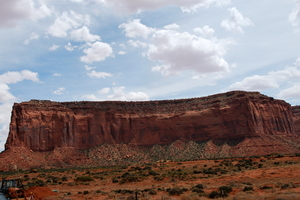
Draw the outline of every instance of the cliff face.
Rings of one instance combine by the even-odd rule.
[[[300,137],[300,106],[294,106],[293,105],[292,110],[294,121],[294,126],[296,134],[298,134]]]
[[[257,93],[237,92],[229,92],[227,93],[200,98],[166,101],[132,102],[69,102],[61,103],[57,102],[33,100],[28,102],[16,103],[13,108],[9,135],[6,145],[6,149],[16,146],[29,148],[34,151],[49,151],[59,147],[74,147],[78,149],[85,149],[102,144],[128,144],[140,146],[151,146],[157,144],[169,144],[177,140],[202,142],[212,140],[215,144],[226,142],[232,146],[246,138],[256,137],[266,135],[295,135],[294,121],[291,106],[283,101],[274,99]]]

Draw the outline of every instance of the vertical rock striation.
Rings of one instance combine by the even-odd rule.
[[[294,106],[293,105],[292,110],[294,121],[294,125],[295,133],[299,135],[300,137],[300,106]]]

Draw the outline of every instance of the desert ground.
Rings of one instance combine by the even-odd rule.
[[[240,200],[258,200],[262,199],[269,200],[293,200],[300,199],[300,154],[286,155],[273,154],[265,156],[260,156],[245,158],[235,158],[203,160],[184,162],[179,162],[163,161],[155,163],[140,163],[130,166],[102,166],[90,168],[73,168],[63,169],[59,168],[47,169],[32,169],[29,171],[19,171],[1,172],[1,179],[22,179],[24,185],[27,193],[33,192],[35,199],[42,200],[52,200],[56,199],[67,200],[86,200],[90,199],[95,200],[114,199],[135,200],[133,199],[182,200],[212,199],[214,198]]]

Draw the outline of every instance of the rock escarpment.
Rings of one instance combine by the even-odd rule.
[[[196,159],[214,157],[259,155],[277,152],[284,153],[290,153],[299,151],[300,143],[300,108],[291,106],[286,102],[254,92],[235,91],[199,98],[173,100],[138,102],[119,102],[115,101],[95,102],[58,102],[35,100],[14,104],[12,114],[9,135],[5,147],[7,153],[22,148],[21,153],[28,149],[31,153],[23,157],[28,158],[33,155],[42,154],[43,165],[51,165],[55,163],[77,165],[88,164],[117,164],[130,162],[153,161],[160,159]],[[50,159],[49,155],[57,155],[57,162]],[[77,160],[85,160],[83,163]],[[44,155],[48,155],[47,160]]]
[[[300,106],[294,106],[293,105],[292,110],[294,121],[294,126],[296,134],[300,135]]]

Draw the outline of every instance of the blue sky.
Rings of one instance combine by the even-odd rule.
[[[269,96],[284,100],[293,105],[300,105],[300,0],[263,1],[259,0],[246,1],[234,0],[64,0],[0,0],[0,149],[2,149],[7,137],[11,111],[13,103],[35,99],[59,101],[75,101],[88,100],[93,101],[114,100],[137,101],[188,98],[199,97],[235,90],[258,91]]]

